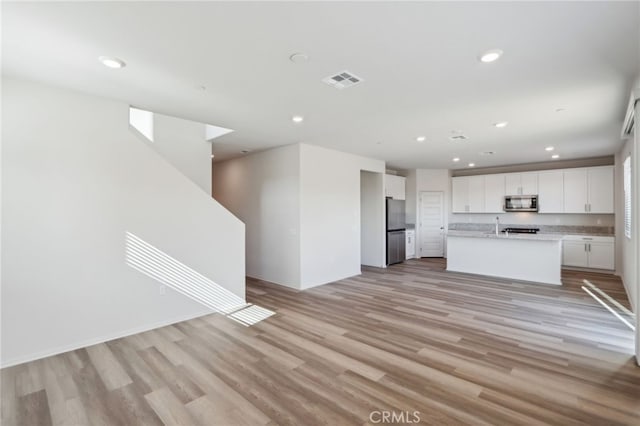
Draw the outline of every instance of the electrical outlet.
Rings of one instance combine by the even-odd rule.
[[[165,285],[161,285],[159,288],[159,294],[161,295],[165,295],[166,293],[166,287]]]

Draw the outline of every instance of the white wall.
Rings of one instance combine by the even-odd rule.
[[[376,267],[385,267],[385,231],[384,227],[385,217],[384,184],[384,174],[364,171],[360,171],[361,197],[361,264]]]
[[[3,80],[2,105],[2,209],[2,362],[5,366],[103,341],[207,313],[209,309],[169,289],[161,296],[159,283],[125,264],[125,232],[131,232],[244,299],[244,225],[130,131],[128,123],[128,104],[18,80]]]
[[[360,170],[385,173],[385,162],[310,145],[300,144],[300,192],[301,278],[302,288],[308,288],[360,274],[360,244]],[[384,212],[384,192],[381,190],[381,208]],[[381,232],[385,232],[382,223]]]
[[[289,145],[214,164],[213,169],[213,197],[242,220],[246,226],[246,243],[247,275],[256,278],[300,289],[300,145]]]
[[[637,173],[637,164],[634,163],[635,144],[633,139],[629,139],[616,155],[615,175],[616,225],[616,273],[620,275],[622,279],[634,309],[637,310],[636,302],[638,290],[638,286],[636,276],[636,269],[637,259],[635,255],[636,246],[637,242],[624,236],[624,201],[623,178],[623,162],[630,155],[632,159],[632,174]],[[637,224],[632,222],[632,228]]]
[[[632,208],[633,212],[632,225],[632,233],[635,243],[635,249],[632,255],[631,261],[635,264],[635,269],[634,280],[636,289],[635,289],[636,337],[635,341],[636,355],[636,363],[640,366],[640,284],[638,281],[640,278],[640,186],[640,173],[638,169],[640,166],[640,131],[638,123],[640,123],[640,104],[637,104],[635,112],[635,127],[633,151],[632,164]],[[640,76],[637,77],[635,84],[636,90],[640,90]]]
[[[303,289],[360,274],[361,256],[361,195],[360,170],[384,173],[384,162],[304,144],[298,144],[273,149],[214,164],[213,169],[214,197],[247,224],[247,275],[294,288]],[[376,239],[380,258],[384,260],[384,188],[380,181],[378,210],[379,234]]]
[[[154,113],[154,142],[150,142],[154,149],[181,172],[200,187],[210,196],[211,192],[211,143],[205,140],[205,128],[203,124],[160,114]]]
[[[405,172],[405,219],[406,223],[415,225],[417,221],[416,215],[418,214],[417,200],[418,198],[416,185],[417,175],[417,171],[414,169]]]

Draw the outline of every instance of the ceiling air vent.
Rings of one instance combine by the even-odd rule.
[[[464,141],[468,139],[465,135],[460,134],[456,134],[449,137],[449,139],[453,141]]]
[[[345,88],[351,87],[363,81],[363,79],[354,75],[354,74],[350,72],[345,70],[337,74],[327,77],[322,80],[323,82],[336,88],[341,90]]]

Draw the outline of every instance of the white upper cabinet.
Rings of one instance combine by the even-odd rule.
[[[385,174],[385,193],[386,197],[390,197],[397,200],[405,200],[406,196],[406,178],[401,176],[393,175],[389,174]]]
[[[597,167],[548,170],[536,172],[493,174],[452,178],[452,213],[503,213],[504,196],[513,195],[538,195],[539,213],[556,213],[609,214],[614,213],[614,166],[601,166]]]
[[[527,172],[525,173],[510,173],[505,175],[505,195],[536,195],[538,192],[538,172]]]
[[[467,177],[452,177],[452,213],[464,213],[469,211],[468,200],[469,185]]]
[[[570,169],[564,171],[564,213],[587,213],[588,195],[588,188],[587,169]]]
[[[484,213],[504,213],[504,196],[506,195],[505,188],[505,174],[494,174],[490,175],[485,175],[485,190]]]
[[[485,211],[485,176],[472,176],[468,177],[469,181],[468,202],[470,212],[481,213]]]
[[[588,171],[588,213],[614,213],[614,167],[611,166],[590,168]]]
[[[521,179],[520,173],[510,173],[505,175],[505,195],[521,195],[520,189]]]
[[[485,176],[470,176],[466,177],[456,177],[452,178],[452,209],[453,213],[483,213],[485,202]]]
[[[603,166],[601,167],[570,169],[564,171],[564,213],[598,213],[603,214],[614,213],[614,170],[613,166]]]
[[[538,180],[539,172],[528,172],[521,174],[521,195],[538,195]]]
[[[538,197],[539,213],[564,213],[564,191],[563,170],[554,170],[552,171],[546,171],[538,173]]]

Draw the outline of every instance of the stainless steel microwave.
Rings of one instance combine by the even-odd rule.
[[[538,212],[538,195],[515,195],[513,196],[505,196],[504,201],[504,211],[509,212]]]

